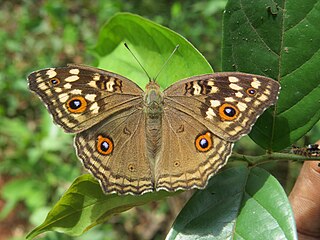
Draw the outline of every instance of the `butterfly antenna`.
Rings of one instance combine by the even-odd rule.
[[[127,48],[134,58],[138,63],[143,70],[147,76],[149,80],[150,83],[152,81],[150,76],[147,72],[143,66],[137,58],[133,53],[126,43],[124,43],[124,46]]]
[[[180,45],[176,45],[176,46],[170,55],[162,66],[160,70],[156,76],[155,79],[156,80],[160,74],[167,64],[177,50],[178,50],[179,46]]]

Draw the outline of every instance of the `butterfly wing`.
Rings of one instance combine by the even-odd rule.
[[[142,194],[146,192],[154,190],[152,167],[146,155],[145,126],[145,115],[141,108],[134,106],[124,111],[112,115],[89,129],[77,134],[75,138],[75,144],[78,156],[84,165],[99,181],[105,193],[134,194]]]
[[[249,133],[256,120],[264,111],[268,107],[276,102],[280,87],[279,83],[269,78],[263,76],[241,73],[229,72],[223,73],[210,74],[194,77],[177,82],[164,91],[164,101],[165,106],[170,107],[183,112],[194,117],[198,121],[202,123],[213,133],[223,139],[234,142],[244,135]]]
[[[59,125],[67,132],[80,132],[96,124],[115,112],[122,111],[134,105],[139,105],[143,100],[142,96],[143,92],[137,85],[128,79],[116,74],[103,70],[86,66],[78,65],[69,65],[66,67],[45,69],[31,73],[28,77],[29,84],[29,88],[37,94],[46,105],[49,111],[52,115],[55,122]]]
[[[194,188],[204,188],[207,184],[208,179],[226,164],[227,160],[231,153],[233,143],[229,142],[218,137],[208,130],[208,128],[200,121],[196,119],[191,115],[185,113],[172,107],[169,107],[164,111],[162,128],[163,126],[162,144],[163,150],[160,155],[159,159],[156,163],[155,172],[155,184],[157,190],[163,189],[169,191],[175,191],[178,189],[188,190]]]
[[[232,150],[233,142],[249,132],[257,118],[266,108],[275,103],[279,90],[279,84],[273,80],[262,76],[239,73],[218,73],[198,76],[177,82],[164,91],[164,105],[162,147],[163,151],[156,164],[155,177],[156,188],[169,190],[199,188],[204,188],[209,178],[225,165]]]

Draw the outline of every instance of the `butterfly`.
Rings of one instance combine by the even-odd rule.
[[[33,72],[28,76],[29,88],[39,96],[52,116],[55,123],[62,127],[67,132],[76,134],[74,141],[77,154],[83,165],[100,183],[104,193],[131,194],[137,195],[153,191],[164,190],[168,191],[185,190],[196,188],[201,189],[205,188],[210,177],[226,164],[234,143],[242,136],[248,134],[256,120],[269,106],[275,104],[280,88],[279,82],[263,76],[236,72],[223,72],[194,76],[177,82],[162,91],[156,81],[150,80],[143,91],[136,83],[123,76],[105,70],[87,66],[71,64],[65,67],[49,68]]]

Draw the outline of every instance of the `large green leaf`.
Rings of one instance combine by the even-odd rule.
[[[320,33],[319,29],[320,15],[320,0],[279,0],[275,1],[265,0],[258,1],[244,0],[232,0],[227,4],[224,16],[223,71],[241,71],[265,75],[280,81],[282,88],[276,108],[272,108],[259,118],[250,135],[257,143],[265,148],[279,150],[288,146],[304,135],[320,118],[320,73],[318,69],[320,64]]]
[[[207,188],[203,191],[199,191],[192,197],[178,216],[166,239],[214,239],[218,240],[235,239],[252,239],[256,240],[275,239],[297,239],[296,230],[293,216],[289,202],[285,193],[278,181],[266,171],[260,168],[248,168],[244,165],[229,168],[218,173],[209,183]]]
[[[111,18],[107,24],[101,29],[96,47],[92,49],[98,57],[99,63],[99,67],[121,74],[133,80],[143,89],[149,80],[129,51],[125,48],[123,43],[126,42],[149,74],[153,78],[155,77],[176,46],[179,45],[180,47],[167,64],[157,80],[161,87],[166,88],[174,82],[183,78],[206,73],[212,73],[212,68],[202,55],[185,38],[169,29],[136,15],[128,13],[120,13]]]
[[[142,205],[152,201],[159,200],[163,198],[175,194],[163,191],[154,193],[148,193],[141,196],[133,196],[131,195],[121,196],[114,194],[104,195],[98,182],[90,175],[86,174],[78,177],[67,191],[55,205],[52,210],[48,214],[44,222],[29,233],[26,239],[31,239],[44,232],[51,231],[56,231],[66,233],[75,236],[80,235],[93,227],[106,221],[114,215],[127,210],[135,206]]]

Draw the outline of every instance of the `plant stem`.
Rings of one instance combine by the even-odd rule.
[[[311,157],[299,155],[288,153],[282,153],[274,152],[272,153],[267,153],[263,155],[258,156],[254,156],[244,155],[236,153],[233,153],[230,158],[231,161],[236,160],[243,160],[249,163],[249,165],[257,165],[262,164],[267,162],[276,161],[320,161],[320,156],[315,157]]]

